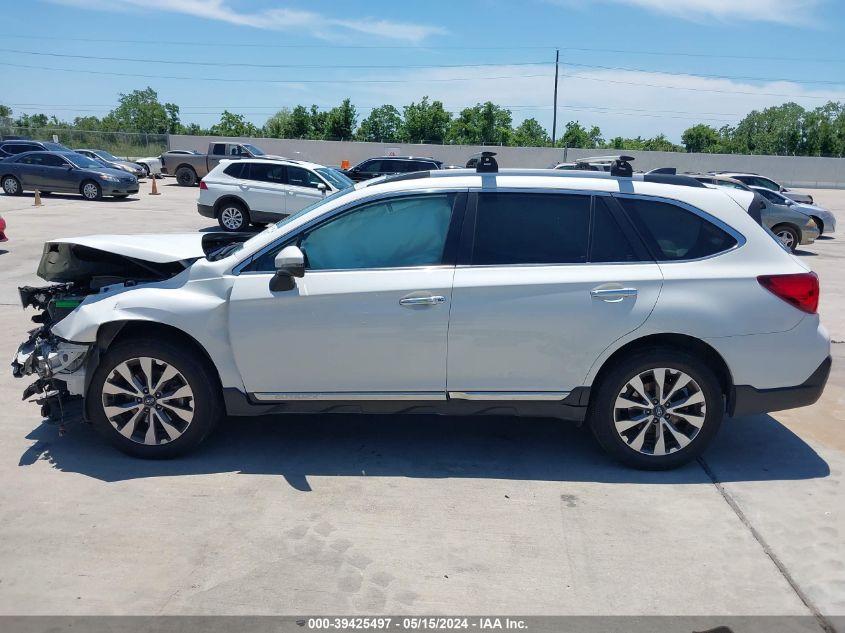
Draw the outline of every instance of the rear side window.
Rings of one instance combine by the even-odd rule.
[[[472,260],[473,265],[551,264],[582,263],[587,262],[587,255],[590,219],[590,196],[580,195],[501,193],[481,193],[479,197]]]
[[[224,169],[224,173],[231,177],[236,178],[241,178],[243,170],[246,166],[246,164],[242,162],[237,162],[230,165]]]
[[[249,165],[249,180],[268,182],[278,184],[287,184],[287,177],[286,166],[267,163],[253,163]]]
[[[218,143],[213,145],[212,151],[213,155],[226,155],[226,144]]]
[[[640,261],[632,246],[602,197],[595,197],[591,236],[590,262],[599,263],[619,263]]]
[[[617,198],[634,223],[655,258],[660,261],[686,260],[706,257],[728,250],[738,244],[733,237],[709,221],[693,213],[674,204],[643,199],[629,198]]]
[[[41,163],[46,166],[57,167],[62,167],[67,166],[66,161],[60,157],[52,154],[44,154]]]

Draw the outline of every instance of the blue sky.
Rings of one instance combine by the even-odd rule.
[[[551,129],[554,48],[562,48],[558,128],[571,119],[601,127],[605,137],[666,134],[676,141],[687,126],[702,121],[717,126],[736,122],[749,110],[794,100],[809,108],[831,99],[845,101],[845,3],[835,0],[459,0],[339,2],[316,0],[33,0],[3,3],[4,34],[0,54],[3,77],[0,99],[16,112],[51,112],[62,118],[109,112],[121,92],[152,86],[163,100],[179,104],[184,122],[214,123],[226,107],[260,125],[278,108],[303,104],[331,107],[348,95],[364,116],[374,106],[389,102],[399,107],[425,95],[441,100],[451,112],[488,99],[512,109],[515,122],[534,116]]]

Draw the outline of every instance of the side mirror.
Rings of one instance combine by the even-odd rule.
[[[317,189],[321,192],[323,196],[325,196],[327,191],[327,187],[325,183],[320,183],[317,185]]]
[[[304,276],[305,270],[304,255],[302,251],[296,246],[291,245],[284,248],[277,254],[274,261],[276,272],[270,282],[270,290],[274,292],[292,290],[295,286],[294,278],[300,278]]]

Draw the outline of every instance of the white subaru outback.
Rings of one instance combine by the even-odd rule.
[[[55,286],[21,289],[22,303],[44,311],[34,318],[42,324],[20,348],[13,365],[14,375],[36,377],[25,396],[40,395],[43,416],[55,417],[81,403],[82,414],[124,451],[143,458],[172,457],[198,446],[222,417],[286,412],[495,414],[555,417],[588,423],[601,445],[616,458],[636,468],[673,468],[699,455],[717,432],[725,414],[737,416],[809,405],[819,399],[830,371],[829,338],[816,313],[819,293],[817,277],[749,216],[752,193],[708,188],[685,176],[643,175],[623,178],[603,173],[497,169],[491,159],[474,171],[456,170],[408,174],[360,184],[334,194],[250,238],[232,234],[104,236],[57,240],[47,243],[37,273]]]

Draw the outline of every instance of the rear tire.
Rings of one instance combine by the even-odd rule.
[[[80,192],[85,199],[91,201],[101,200],[102,196],[102,189],[99,184],[91,180],[85,180],[80,186]]]
[[[220,398],[217,379],[212,370],[190,347],[181,345],[173,341],[141,338],[118,343],[103,356],[89,386],[87,408],[94,424],[118,449],[133,456],[150,459],[163,459],[175,457],[193,450],[208,436],[222,416],[223,405]]]
[[[183,166],[176,170],[175,176],[178,184],[185,187],[194,186],[197,182],[197,176],[194,170],[190,167]]]
[[[249,213],[244,205],[238,202],[231,201],[221,204],[216,215],[220,226],[224,231],[233,232],[243,231],[250,223]]]
[[[800,236],[797,230],[788,225],[777,225],[772,230],[784,246],[794,253],[800,244]]]
[[[3,190],[7,195],[14,196],[21,195],[23,191],[22,186],[20,182],[16,177],[12,176],[7,176],[3,178],[2,185]]]
[[[700,455],[718,431],[724,416],[725,404],[719,382],[712,370],[698,358],[673,348],[658,348],[633,353],[617,362],[603,377],[591,402],[589,414],[590,427],[599,444],[615,459],[630,467],[645,470],[667,470],[686,464]]]

